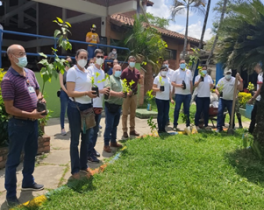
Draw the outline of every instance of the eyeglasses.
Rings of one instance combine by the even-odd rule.
[[[104,56],[97,56],[95,57],[99,59],[100,58],[104,59]]]

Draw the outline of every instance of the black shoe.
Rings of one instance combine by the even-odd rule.
[[[44,185],[39,184],[35,183],[31,186],[22,186],[22,191],[39,191],[44,189]]]
[[[20,203],[18,199],[16,198],[12,198],[14,199],[7,198],[6,201],[8,207],[10,208],[20,205]]]
[[[93,162],[99,163],[100,161],[101,160],[97,159],[97,157],[93,155],[92,154],[89,158],[88,156],[88,161]]]
[[[94,156],[99,157],[100,157],[100,153],[98,152],[94,149],[93,152]]]

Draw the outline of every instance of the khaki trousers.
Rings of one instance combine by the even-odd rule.
[[[137,103],[137,95],[133,95],[133,96],[125,98],[123,102],[122,113],[122,122],[123,132],[128,132],[127,121],[128,115],[130,109],[130,132],[135,130],[135,119]]]

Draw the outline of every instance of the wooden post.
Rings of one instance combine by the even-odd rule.
[[[237,75],[236,76],[234,90],[233,100],[232,109],[231,117],[230,128],[228,129],[229,133],[233,133],[234,119],[235,106],[237,95],[237,86],[238,82]]]

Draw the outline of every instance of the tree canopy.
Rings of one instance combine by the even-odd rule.
[[[144,14],[141,14],[139,17],[139,21],[143,22],[147,22],[146,18],[147,18],[149,23],[152,25],[162,28],[165,28],[169,26],[169,20],[165,18],[161,18],[153,15],[154,14],[148,13],[146,13],[146,17]]]

